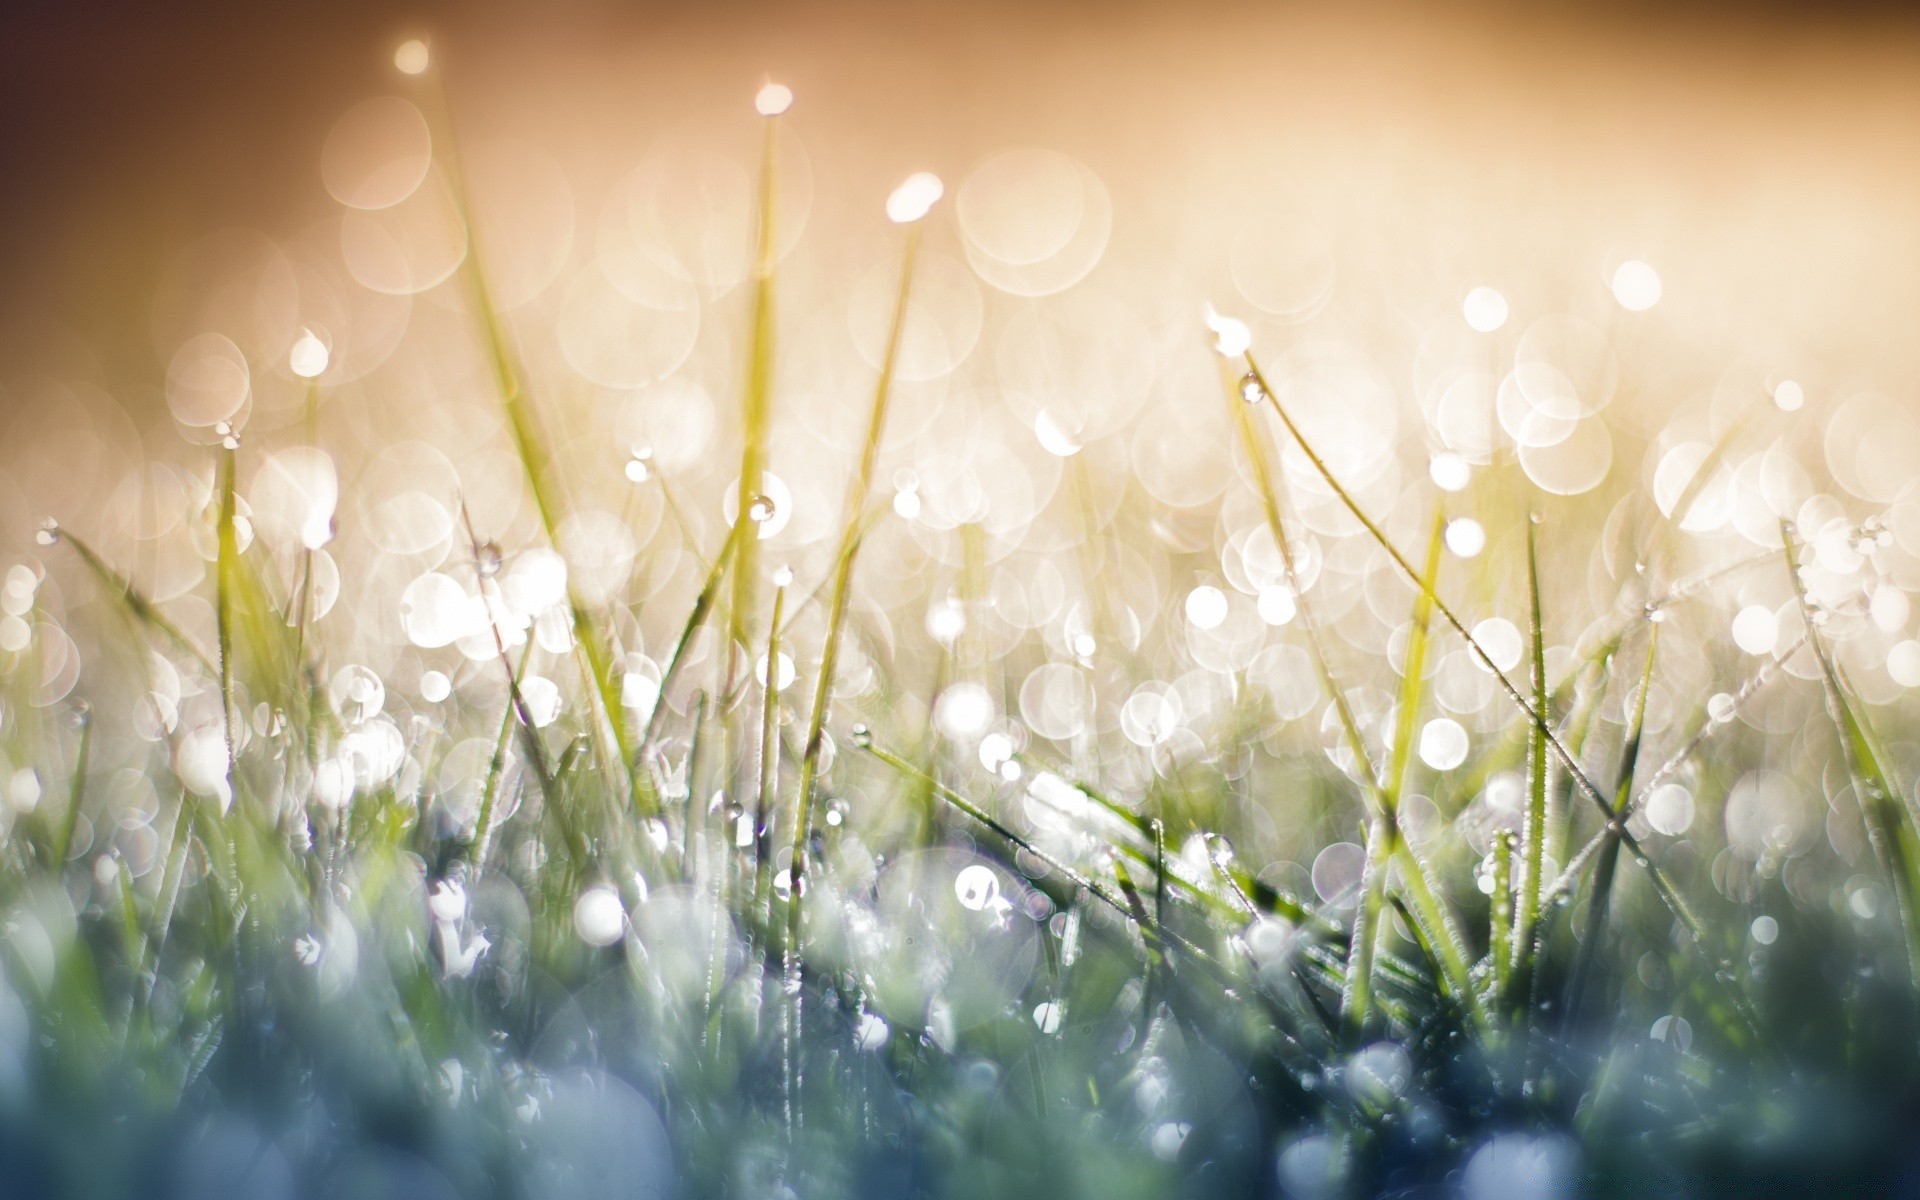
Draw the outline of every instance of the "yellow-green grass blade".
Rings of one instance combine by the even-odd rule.
[[[1528,519],[1527,550],[1529,612],[1530,672],[1534,706],[1543,718],[1532,723],[1528,732],[1526,788],[1526,804],[1522,826],[1520,874],[1516,882],[1514,934],[1512,947],[1513,965],[1506,1004],[1519,1024],[1530,1020],[1538,928],[1545,883],[1543,879],[1548,822],[1548,760],[1546,747],[1548,703],[1537,545],[1538,518]]]
[[[1436,594],[1432,596],[1435,609],[1488,669],[1511,701],[1530,721],[1544,729],[1547,746],[1589,800],[1604,812],[1610,812],[1610,803],[1567,748],[1547,726],[1547,715],[1529,700],[1507,673],[1499,668],[1450,606]],[[1418,572],[1358,503],[1307,440],[1266,381],[1254,357],[1249,353],[1245,359],[1267,402],[1319,474],[1377,544],[1381,546],[1404,575],[1419,585]],[[1701,925],[1632,833],[1623,831],[1620,840],[1647,872],[1657,893],[1691,936],[1698,939]]]
[[[1808,631],[1808,639],[1819,664],[1829,709],[1851,769],[1855,791],[1872,842],[1891,880],[1905,937],[1910,981],[1920,982],[1920,866],[1920,837],[1916,836],[1912,815],[1905,807],[1885,765],[1885,758],[1867,718],[1851,703],[1845,678],[1819,635],[1812,607],[1800,578],[1793,532],[1783,521],[1782,536],[1787,565]]]
[[[814,795],[825,732],[826,717],[851,594],[851,581],[862,528],[862,517],[878,458],[908,306],[919,241],[919,226],[908,225],[903,251],[901,275],[884,356],[871,407],[862,454],[845,505],[844,526],[836,554],[824,645],[816,679],[797,788],[792,857],[793,900],[789,913],[789,944],[797,943],[800,925],[800,894],[805,871]]]
[[[1606,839],[1594,872],[1594,889],[1580,955],[1570,983],[1562,1024],[1569,1027],[1577,1014],[1596,958],[1600,941],[1604,938],[1618,859],[1618,841],[1611,824],[1601,832]],[[1647,653],[1626,741],[1623,745],[1613,810],[1615,822],[1624,822],[1631,801],[1635,771],[1644,730],[1648,699],[1656,660],[1660,622],[1649,622]]]

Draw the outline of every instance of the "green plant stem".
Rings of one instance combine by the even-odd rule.
[[[1584,941],[1570,984],[1562,1020],[1564,1028],[1571,1028],[1584,995],[1600,943],[1605,934],[1618,857],[1618,841],[1609,825],[1602,833],[1606,840],[1595,868],[1593,897],[1590,905]],[[1615,822],[1624,822],[1631,799],[1636,765],[1644,731],[1648,699],[1655,664],[1660,622],[1650,622],[1646,657],[1627,738],[1623,746],[1614,806]]]
[[[800,929],[801,893],[806,867],[814,795],[828,707],[850,599],[853,568],[860,543],[861,519],[877,462],[906,315],[919,239],[919,226],[908,225],[904,243],[901,276],[884,356],[871,408],[862,455],[846,500],[843,532],[837,548],[824,647],[817,675],[798,782],[794,828],[788,938],[790,946],[797,946]]]
[[[1534,724],[1542,728],[1548,748],[1570,774],[1582,792],[1611,820],[1611,805],[1559,738],[1547,726],[1547,715],[1528,700],[1509,676],[1499,668],[1457,615],[1437,594],[1431,595],[1435,608],[1493,675],[1512,703]],[[1378,545],[1382,547],[1403,574],[1420,586],[1419,574],[1346,489],[1307,440],[1272,391],[1251,353],[1245,356],[1251,374],[1258,380],[1268,403],[1318,473]],[[1700,938],[1700,923],[1635,837],[1622,826],[1618,836],[1625,847],[1646,870],[1657,894],[1694,940]]]
[[[1548,761],[1546,748],[1547,722],[1543,719],[1529,724],[1527,751],[1527,802],[1522,826],[1520,876],[1517,882],[1512,974],[1506,1003],[1518,1026],[1530,1020],[1538,930],[1544,889],[1545,846],[1548,832]],[[1530,650],[1530,675],[1535,709],[1544,716],[1548,709],[1548,690],[1544,661],[1544,640],[1537,552],[1537,518],[1529,517],[1527,528]]]

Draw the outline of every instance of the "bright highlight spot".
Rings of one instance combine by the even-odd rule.
[[[1207,327],[1216,335],[1214,347],[1217,353],[1227,357],[1237,357],[1246,353],[1251,344],[1251,332],[1245,323],[1234,318],[1223,316],[1208,305],[1206,319]]]
[[[1773,610],[1763,605],[1749,605],[1741,610],[1734,618],[1731,628],[1732,637],[1741,650],[1750,655],[1762,655],[1770,653],[1774,648],[1778,634],[1778,622]]]
[[[419,39],[410,39],[400,44],[396,49],[393,62],[396,68],[404,74],[414,76],[424,73],[430,65],[430,57],[429,50],[425,42]]]
[[[1221,590],[1210,585],[1203,585],[1192,590],[1185,600],[1185,611],[1188,621],[1195,627],[1202,630],[1209,630],[1219,627],[1224,621],[1228,612],[1228,600]]]
[[[577,899],[574,912],[574,928],[581,940],[589,945],[598,947],[610,945],[621,937],[625,923],[625,912],[618,894],[604,885],[587,888]]]
[[[1471,465],[1461,456],[1451,453],[1443,453],[1434,456],[1429,462],[1429,475],[1436,486],[1447,492],[1458,492],[1464,489],[1471,480]]]
[[[1662,295],[1662,285],[1659,275],[1651,265],[1638,260],[1628,260],[1616,268],[1611,281],[1611,289],[1618,303],[1630,311],[1645,311],[1658,303]]]
[[[1462,558],[1472,558],[1481,553],[1486,543],[1485,531],[1478,521],[1471,518],[1457,518],[1448,522],[1443,536],[1449,551]]]
[[[886,211],[890,220],[900,224],[907,224],[921,220],[944,193],[944,185],[937,175],[926,172],[918,172],[911,175],[897,187],[887,200]]]
[[[294,342],[289,354],[289,367],[296,376],[311,380],[325,372],[330,362],[330,352],[324,342],[310,329],[303,329],[299,338]]]
[[[1479,286],[1468,292],[1463,305],[1463,316],[1470,328],[1483,333],[1493,332],[1503,327],[1508,318],[1509,308],[1506,298],[1496,289],[1486,286]]]
[[[954,883],[955,895],[962,906],[972,911],[983,911],[999,897],[1000,887],[998,878],[991,868],[975,862],[963,868],[956,875]]]
[[[794,97],[790,88],[782,84],[769,81],[760,88],[755,97],[755,109],[761,116],[772,117],[782,115],[790,108]]]

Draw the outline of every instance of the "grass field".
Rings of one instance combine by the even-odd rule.
[[[769,83],[739,113],[751,170],[676,151],[622,185],[591,265],[562,289],[535,240],[489,244],[500,164],[467,159],[424,44],[396,55],[396,94],[352,108],[319,155],[340,218],[325,247],[231,241],[180,296],[158,440],[104,394],[73,386],[47,412],[42,524],[0,566],[0,964],[0,1191],[21,1195],[336,1196],[1442,1196],[1884,1194],[1912,1175],[1920,921],[1909,689],[1920,684],[1908,590],[1920,584],[1913,420],[1898,402],[1732,363],[1709,396],[1616,420],[1662,370],[1643,328],[1662,313],[1657,269],[1624,259],[1560,314],[1461,279],[1412,363],[1301,336],[1238,298],[1150,317],[1077,285],[1100,253],[1103,189],[1066,156],[1014,151],[949,184],[920,173],[869,203],[877,267],[836,287],[831,349],[807,311],[819,266],[788,276],[815,181],[789,143],[791,91]]]

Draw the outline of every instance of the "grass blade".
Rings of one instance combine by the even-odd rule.
[[[1437,594],[1430,593],[1435,608],[1493,675],[1512,703],[1543,733],[1548,748],[1590,801],[1610,816],[1612,806],[1559,738],[1547,727],[1547,715],[1531,702],[1496,663],[1455,613]],[[1244,357],[1261,393],[1315,469],[1349,511],[1409,579],[1420,585],[1419,574],[1377,524],[1369,517],[1304,436],[1271,389],[1250,352]],[[1701,924],[1631,833],[1622,829],[1619,835],[1624,846],[1647,871],[1658,895],[1691,936],[1698,940]]]
[[[1808,631],[1808,640],[1818,660],[1830,712],[1842,742],[1870,838],[1889,875],[1904,932],[1910,982],[1920,983],[1920,880],[1920,837],[1916,837],[1912,816],[1905,809],[1885,767],[1878,741],[1864,716],[1850,703],[1844,677],[1819,635],[1815,615],[1800,576],[1792,529],[1783,522],[1782,535],[1787,565]]]
[[[919,240],[919,225],[907,226],[900,280],[884,357],[871,408],[862,455],[847,497],[842,535],[836,553],[825,640],[817,676],[798,782],[792,858],[793,900],[789,914],[789,942],[797,944],[801,908],[799,897],[805,870],[814,794],[832,684],[845,625],[854,563],[860,543],[862,516],[878,457],[907,310]]]
[[[1529,725],[1526,760],[1527,801],[1522,829],[1520,873],[1516,885],[1512,972],[1505,1004],[1520,1025],[1530,1021],[1538,928],[1545,883],[1543,879],[1548,822],[1548,760],[1546,748],[1548,701],[1537,549],[1538,518],[1530,515],[1527,531],[1530,659],[1530,674],[1535,709],[1542,717]]]
[[[1571,1028],[1584,994],[1607,922],[1611,893],[1617,867],[1619,843],[1610,824],[1600,835],[1606,839],[1595,869],[1593,898],[1590,905],[1585,937],[1569,988],[1563,1019],[1563,1027]],[[1624,822],[1631,799],[1636,765],[1644,731],[1647,704],[1655,663],[1660,622],[1654,621],[1649,623],[1647,654],[1627,738],[1623,746],[1614,806],[1615,823]]]

